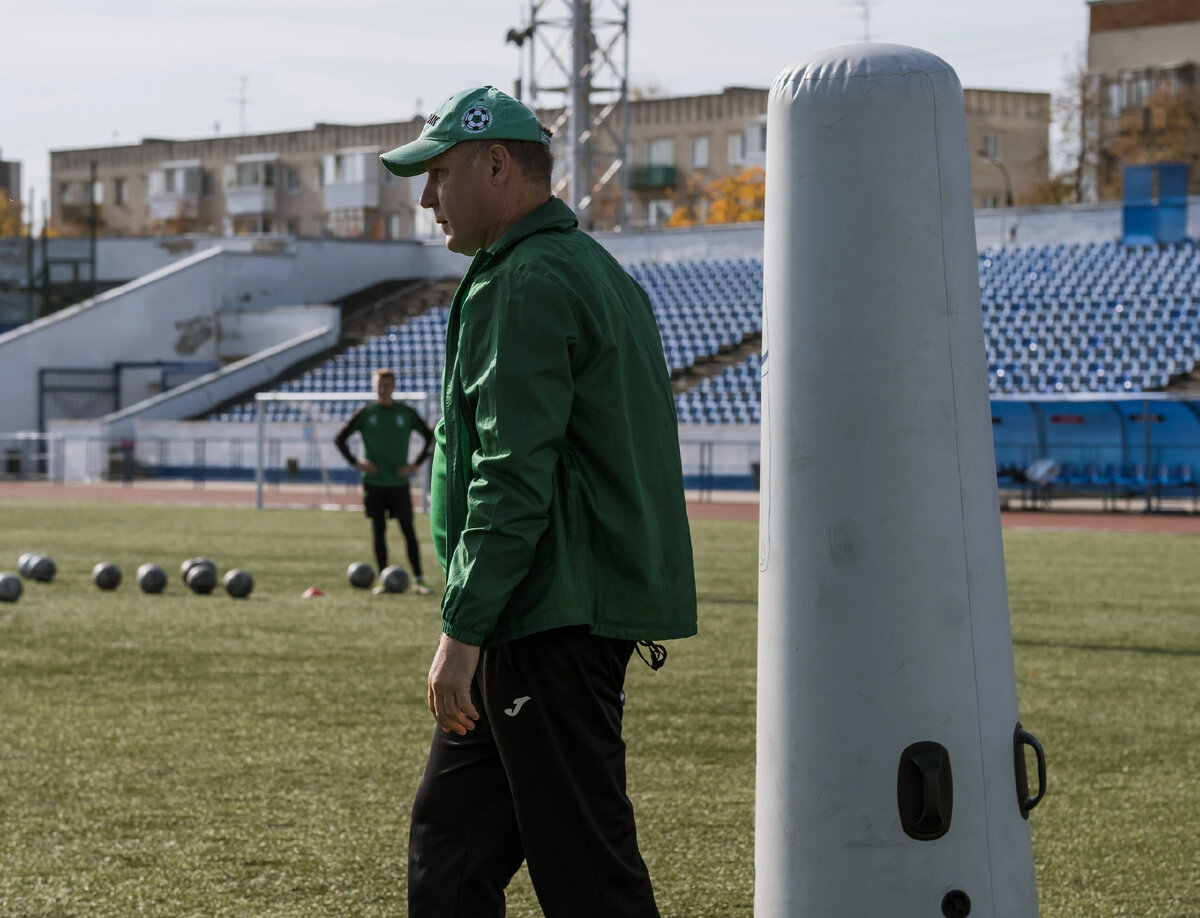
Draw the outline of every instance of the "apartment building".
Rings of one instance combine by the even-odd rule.
[[[407,122],[360,125],[318,124],[307,130],[177,141],[149,138],[136,144],[51,152],[51,212],[54,225],[64,232],[87,230],[94,192],[99,233],[111,235],[200,232],[222,234],[263,233],[404,239],[436,236],[436,225],[417,204],[422,181],[393,177],[379,166],[377,155],[417,137],[424,122],[419,116]],[[767,89],[732,87],[715,94],[631,100],[628,199],[609,193],[608,205],[594,208],[597,230],[622,222],[631,226],[662,226],[683,198],[707,187],[714,179],[765,163]],[[965,95],[975,203],[982,208],[1022,203],[1048,174],[1049,94],[967,89]],[[553,123],[556,112],[543,112],[543,121]]]
[[[1121,196],[1124,186],[1123,166],[1133,162],[1176,161],[1190,165],[1190,191],[1200,191],[1200,144],[1194,123],[1200,107],[1200,0],[1090,0],[1087,67],[1093,93],[1093,135],[1096,141],[1088,178],[1100,198]]]
[[[1141,126],[1148,101],[1160,88],[1174,93],[1184,88],[1197,89],[1197,67],[1200,62],[1200,0],[1090,0],[1087,69],[1099,78],[1106,130],[1110,132],[1133,126]]]
[[[93,178],[100,232],[111,235],[199,232],[217,234],[263,233],[411,238],[414,234],[415,199],[409,182],[393,177],[379,166],[378,154],[417,137],[423,118],[406,122],[365,125],[318,124],[307,130],[189,140],[146,139],[138,144],[51,152],[51,216],[55,226],[65,231],[88,225]]]
[[[21,180],[21,162],[7,161],[0,159],[0,195],[9,200],[20,202],[22,193]]]

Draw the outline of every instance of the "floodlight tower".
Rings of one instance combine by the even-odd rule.
[[[531,0],[527,22],[522,29],[511,29],[506,39],[521,49],[528,40],[528,50],[518,87],[524,101],[550,121],[548,125],[565,146],[565,153],[556,172],[554,193],[563,197],[575,211],[583,228],[590,228],[601,215],[618,227],[624,223],[628,196],[629,123],[628,102],[628,43],[629,5],[627,0]],[[600,193],[609,195],[602,208],[598,206]]]

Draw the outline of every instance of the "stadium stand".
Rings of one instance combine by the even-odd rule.
[[[996,393],[1137,392],[1163,389],[1173,377],[1191,374],[1200,353],[1200,259],[1195,240],[1155,247],[1125,248],[1113,242],[986,250],[978,257],[990,392]]]
[[[673,372],[688,370],[742,343],[745,337],[761,333],[762,267],[757,259],[629,265],[630,272],[647,290],[659,324],[668,365]],[[396,369],[398,390],[434,392],[440,387],[448,306],[443,306],[389,328],[387,333],[350,347],[316,368],[278,386],[281,392],[322,392],[369,391],[371,370],[384,365]],[[760,403],[756,355],[744,365],[728,369],[715,383],[702,380],[695,423],[757,423]],[[251,400],[210,416],[210,420],[254,421],[256,407]],[[279,403],[268,408],[267,421],[303,421],[305,409]],[[354,409],[348,403],[318,403],[324,417],[343,420]]]
[[[1192,239],[1158,246],[1130,248],[1114,243],[1085,243],[987,249],[979,254],[981,306],[999,484],[1036,500],[1049,494],[1091,494],[1106,499],[1184,497],[1200,508],[1200,485],[1192,469],[1200,467],[1200,403],[1168,401],[1153,392],[1192,372],[1200,355],[1200,250]],[[760,357],[762,261],[749,258],[633,264],[626,267],[647,291],[660,326],[664,352],[673,375],[689,384],[675,397],[679,421],[686,425],[755,425],[761,421]],[[440,386],[448,306],[441,306],[396,325],[278,387],[286,392],[368,391],[373,368],[393,366],[401,390],[436,392]],[[306,407],[272,403],[267,421],[306,421]],[[233,421],[254,419],[254,403],[248,401],[210,418]],[[319,405],[324,418],[343,421],[355,408],[349,403],[326,402]],[[1025,473],[1036,461],[1051,459],[1053,472],[1044,481],[1031,481]]]
[[[1157,247],[1125,248],[1114,242],[986,249],[978,256],[989,390],[995,395],[1093,393],[1134,393],[1164,389],[1172,379],[1192,373],[1200,356],[1200,251],[1191,239]],[[761,334],[762,265],[758,258],[628,265],[629,272],[647,289],[660,326],[665,356],[673,373],[690,370],[741,344],[749,336]],[[390,329],[281,387],[285,391],[348,391],[369,389],[370,369],[386,364],[398,368],[400,389],[431,392],[439,386],[447,307],[441,307]],[[758,355],[752,355],[696,383],[676,399],[681,424],[755,424],[761,419]],[[250,402],[213,417],[225,420],[252,420],[255,408]],[[276,406],[269,420],[299,420],[296,407]],[[329,405],[329,412],[348,411],[349,407]]]

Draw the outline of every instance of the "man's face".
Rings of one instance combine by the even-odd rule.
[[[386,405],[391,402],[396,383],[394,377],[385,375],[375,377],[374,382],[374,389],[379,402]]]
[[[426,183],[419,202],[421,206],[432,210],[436,220],[446,235],[446,246],[450,251],[471,256],[489,243],[488,232],[493,215],[488,212],[488,193],[491,189],[488,179],[488,161],[485,153],[472,165],[468,147],[460,144],[428,161]]]

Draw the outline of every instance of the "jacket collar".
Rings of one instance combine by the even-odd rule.
[[[571,209],[559,198],[552,196],[545,204],[541,205],[520,219],[505,231],[499,239],[489,248],[482,251],[491,256],[499,254],[525,238],[538,232],[549,230],[563,231],[577,227],[578,221]]]

